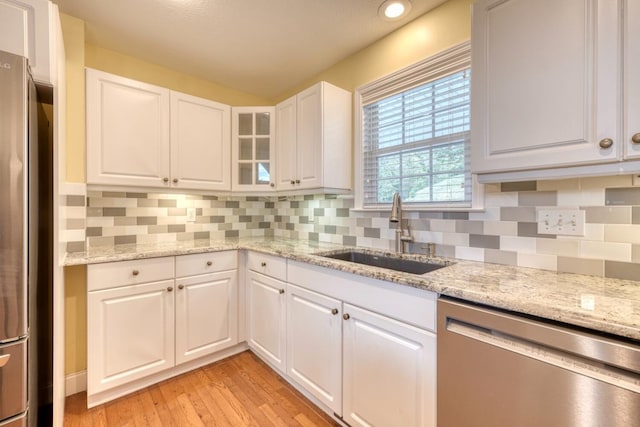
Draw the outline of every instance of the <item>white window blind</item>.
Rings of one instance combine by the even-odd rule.
[[[397,75],[391,76],[368,91],[362,90],[362,149],[361,158],[363,207],[385,206],[391,202],[394,191],[399,191],[405,204],[433,206],[471,206],[472,186],[470,170],[470,66],[468,43],[421,63]]]

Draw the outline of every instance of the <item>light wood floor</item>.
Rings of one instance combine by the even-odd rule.
[[[103,405],[86,410],[86,393],[80,393],[67,398],[64,426],[137,426],[255,426],[259,427],[278,426],[339,426],[332,419],[315,406],[248,350],[235,356],[165,381]]]

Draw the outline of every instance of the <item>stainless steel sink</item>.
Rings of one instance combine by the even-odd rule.
[[[347,261],[360,264],[389,269],[397,271],[415,274],[424,274],[445,267],[451,264],[441,261],[437,262],[432,260],[426,261],[422,261],[373,253],[351,250],[342,252],[318,254],[318,255],[329,258]]]

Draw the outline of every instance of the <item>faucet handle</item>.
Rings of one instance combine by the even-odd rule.
[[[428,257],[434,257],[436,253],[436,247],[435,243],[427,243],[426,246],[421,246],[421,248],[426,250],[426,253]]]

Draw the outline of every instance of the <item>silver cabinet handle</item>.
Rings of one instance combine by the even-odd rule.
[[[337,315],[339,311],[337,308],[333,308],[331,311],[332,315]]]
[[[167,177],[165,177],[162,179],[164,183],[168,183],[169,182],[169,178]]]
[[[181,283],[178,287],[179,290],[183,290],[184,289],[184,285],[182,284]]]
[[[138,276],[139,274],[139,270],[133,270],[132,273],[133,276]]]
[[[9,361],[11,354],[7,354],[0,356],[0,368],[4,367]]]
[[[343,318],[344,320],[348,320],[350,319],[350,315],[348,313],[344,313],[346,314],[343,314]]]
[[[173,178],[173,180],[172,180],[174,184],[177,184],[178,182],[178,178]]]
[[[634,134],[631,139],[631,141],[635,144],[640,144],[640,132],[635,134]]]
[[[298,179],[296,179],[295,182],[296,184],[300,184],[300,180]]]
[[[213,262],[212,264],[212,261],[207,261],[206,264],[208,266],[212,266]]]
[[[604,149],[606,149],[610,148],[613,144],[614,141],[610,138],[604,138],[599,142],[599,146]]]
[[[295,184],[295,180],[292,179],[290,182],[292,186],[293,185]]]
[[[283,289],[279,289],[279,294],[284,294],[285,292],[285,290]]]
[[[167,290],[168,292],[172,292],[173,291],[173,287],[168,287]]]

